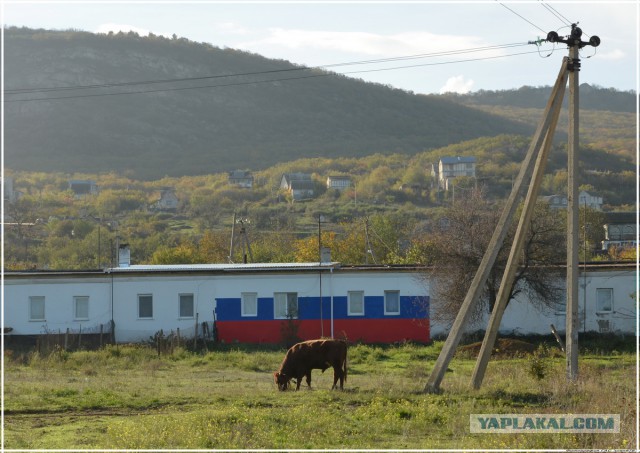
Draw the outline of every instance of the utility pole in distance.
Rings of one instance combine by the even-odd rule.
[[[572,381],[578,378],[578,302],[578,277],[579,267],[578,262],[579,240],[578,226],[579,222],[578,187],[577,183],[579,136],[579,73],[580,67],[579,50],[587,45],[595,47],[600,46],[600,39],[596,36],[591,36],[588,42],[581,41],[582,31],[576,24],[572,24],[571,34],[563,39],[555,32],[548,33],[547,41],[554,43],[566,43],[569,48],[569,133],[568,156],[568,177],[567,198],[568,202],[567,225],[567,272],[566,335],[567,379]]]

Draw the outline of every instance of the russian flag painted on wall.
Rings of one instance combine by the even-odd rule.
[[[275,319],[274,298],[257,298],[257,316],[243,316],[241,312],[241,298],[216,298],[216,311],[218,334],[219,340],[227,342],[260,343],[282,343],[285,335],[293,329],[300,340],[304,340],[331,336],[331,319],[333,318],[333,337],[338,338],[345,338],[349,341],[371,343],[388,343],[406,341],[425,343],[430,340],[429,323],[429,298],[425,296],[400,296],[400,312],[396,314],[384,314],[384,296],[364,296],[364,315],[349,315],[347,311],[347,296],[333,296],[333,317],[332,311],[331,297],[323,297],[321,306],[319,297],[298,297],[298,315],[296,319]]]

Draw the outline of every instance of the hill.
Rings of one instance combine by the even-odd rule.
[[[204,174],[243,168],[259,169],[303,157],[357,157],[378,153],[414,153],[480,137],[502,134],[531,134],[532,126],[461,105],[439,96],[423,96],[326,72],[302,68],[285,61],[267,59],[255,54],[179,39],[154,36],[141,37],[134,33],[101,35],[77,31],[53,31],[12,28],[5,30],[5,166],[17,170],[77,172],[126,172],[139,178]]]
[[[543,109],[551,93],[551,86],[533,87],[527,85],[515,90],[482,90],[466,94],[447,93],[444,97],[466,105],[485,105]],[[580,110],[594,110],[632,113],[636,113],[636,93],[632,91],[621,91],[611,88],[605,88],[584,83],[580,85]],[[567,106],[568,94],[564,100],[564,106]]]

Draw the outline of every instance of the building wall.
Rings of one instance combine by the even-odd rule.
[[[12,329],[11,335],[33,335],[49,333],[65,332],[67,328],[77,332],[81,329],[85,332],[99,332],[100,325],[108,325],[111,319],[111,290],[110,279],[106,276],[100,276],[88,278],[66,277],[52,277],[41,276],[25,279],[13,279],[9,277],[5,278],[4,287],[4,326]],[[45,320],[29,321],[29,299],[33,296],[45,296]],[[74,296],[89,296],[89,320],[74,320]]]
[[[322,278],[322,307],[320,307],[320,278],[317,272],[257,273],[238,272],[225,275],[179,274],[169,275],[151,272],[143,274],[114,273],[113,279],[108,275],[91,278],[61,278],[40,276],[27,279],[7,278],[5,289],[5,325],[13,328],[12,335],[30,335],[61,331],[94,328],[98,331],[100,324],[108,324],[111,319],[111,301],[113,296],[113,314],[116,342],[146,341],[161,329],[166,334],[179,328],[183,337],[194,336],[196,316],[180,318],[179,294],[192,294],[198,323],[216,321],[220,339],[229,342],[281,342],[284,319],[274,319],[274,292],[294,292],[298,294],[299,316],[294,322],[298,327],[298,335],[302,340],[332,335],[370,342],[390,342],[407,340],[429,342],[428,299],[426,288],[418,284],[412,273],[366,272],[331,272],[326,270]],[[364,316],[347,316],[347,291],[364,291],[365,309]],[[240,310],[242,292],[256,292],[258,299],[258,317],[242,318]],[[384,315],[382,308],[385,290],[399,291],[401,311],[399,315]],[[45,296],[45,321],[29,321],[29,296]],[[73,321],[73,296],[89,296],[89,320]],[[139,295],[152,297],[154,314],[149,318],[139,318],[138,299]]]
[[[280,343],[285,320],[274,319],[274,292],[295,292],[298,296],[299,318],[295,320],[301,340],[327,336],[367,342],[429,341],[431,337],[447,335],[449,326],[430,321],[432,310],[437,309],[438,300],[430,300],[428,279],[424,273],[389,270],[354,270],[338,268],[332,271],[325,268],[320,284],[319,272],[309,271],[266,272],[254,271],[205,273],[183,272],[128,272],[116,269],[112,274],[62,275],[51,273],[18,276],[6,272],[4,291],[4,326],[12,328],[11,335],[35,335],[50,332],[65,332],[68,327],[73,331],[99,332],[100,324],[107,326],[114,315],[116,342],[146,341],[161,329],[166,333],[179,329],[184,337],[193,336],[198,313],[198,323],[213,323],[215,310],[220,339],[229,342]],[[634,333],[636,325],[636,270],[631,266],[601,270],[590,270],[579,279],[580,331],[606,331]],[[526,334],[530,333],[549,334],[552,322],[559,331],[564,331],[565,315],[563,308],[538,310],[522,294],[507,307],[500,329],[504,333]],[[350,291],[364,291],[364,315],[350,316],[347,312],[347,296]],[[258,316],[242,317],[240,309],[242,292],[256,293],[258,300]],[[45,320],[29,321],[29,300],[31,296],[45,296]],[[384,315],[384,291],[399,291],[401,308],[399,315]],[[73,296],[89,296],[89,320],[74,320]],[[149,319],[138,317],[138,295],[151,295],[153,299],[153,316]],[[179,294],[194,294],[194,316],[180,318]],[[612,295],[611,310],[598,309],[598,296]],[[489,316],[488,312],[483,321],[468,330],[485,329]]]
[[[587,271],[586,276],[581,272],[579,279],[579,294],[578,298],[579,310],[580,332],[587,331],[603,332],[607,331],[632,334],[636,332],[636,315],[637,311],[636,288],[637,272],[629,267],[617,270]],[[541,334],[545,335],[551,333],[550,324],[554,324],[560,333],[565,331],[566,315],[564,301],[555,308],[549,308],[541,309],[531,304],[526,296],[522,293],[512,300],[506,308],[499,331],[504,334]],[[610,289],[613,296],[612,311],[599,311],[597,305],[598,289],[603,290]],[[448,326],[431,321],[431,336],[441,336],[448,334]],[[469,326],[468,331],[484,329],[488,324],[490,314],[486,313],[484,319],[473,326]],[[437,309],[437,300],[431,300],[432,309]],[[609,325],[608,330],[603,329],[602,325]],[[560,283],[564,285],[564,280]]]

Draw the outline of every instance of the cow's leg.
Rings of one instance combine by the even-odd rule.
[[[309,388],[311,388],[311,371],[310,369],[306,375],[306,381]]]
[[[336,388],[336,385],[340,375],[339,367],[338,369],[334,364],[333,368],[334,372],[334,376],[332,390]],[[342,386],[341,387],[342,389]]]
[[[344,378],[345,378],[344,373],[344,372],[341,365],[335,365],[333,366],[334,372],[334,380],[332,388],[332,390],[335,389],[337,384],[338,380],[340,381],[340,389],[343,390]]]
[[[302,376],[296,378],[296,391],[298,391],[300,387],[302,380]]]

